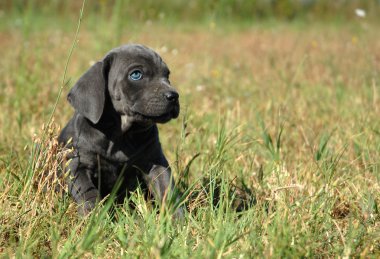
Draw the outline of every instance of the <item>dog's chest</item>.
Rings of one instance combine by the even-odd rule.
[[[127,134],[120,136],[116,136],[104,137],[103,133],[99,132],[101,136],[96,139],[99,141],[93,142],[92,148],[96,147],[96,152],[102,157],[107,160],[118,163],[127,163],[129,164],[142,158],[148,158],[154,149],[158,141],[156,132],[153,129],[148,132],[143,132],[139,134]]]
[[[113,185],[117,180],[117,179],[122,172],[123,174],[123,169],[125,170],[127,166],[127,164],[125,163],[111,162],[109,160],[102,158],[98,158],[98,161],[97,170],[95,170],[94,177],[100,181],[104,184],[109,184]]]
[[[135,186],[138,178],[140,177],[137,169],[133,166],[131,166],[127,163],[123,163],[111,162],[105,159],[100,159],[98,163],[98,171],[96,169],[93,177],[94,184],[98,187],[102,194],[102,195],[106,195],[110,193],[118,181],[121,181],[122,186],[127,189],[131,188],[128,186]]]
[[[88,141],[90,142],[87,146],[91,146],[92,152],[86,148],[85,152],[87,153],[89,151],[95,155],[96,155],[97,164],[101,163],[102,167],[111,169],[118,168],[125,163],[131,162],[137,156],[138,148],[122,139],[112,140],[104,138],[98,138],[97,141]]]

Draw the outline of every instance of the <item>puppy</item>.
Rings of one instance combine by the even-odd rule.
[[[134,44],[129,44],[111,50],[102,60],[97,62],[85,72],[70,91],[68,95],[68,100],[75,110],[74,115],[62,131],[59,137],[59,142],[73,150],[68,168],[69,172],[68,182],[70,194],[79,205],[78,209],[80,214],[85,215],[91,211],[99,200],[111,193],[116,183],[120,180],[121,184],[117,197],[123,200],[129,191],[133,191],[141,183],[145,183],[156,200],[163,202],[170,193],[174,193],[174,181],[167,161],[161,148],[156,123],[165,123],[174,118],[178,117],[180,109],[178,92],[171,86],[169,79],[170,72],[166,64],[156,52],[142,45]],[[178,209],[176,216],[182,216],[182,209]]]

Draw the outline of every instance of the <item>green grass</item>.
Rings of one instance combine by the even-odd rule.
[[[125,21],[118,15],[98,19],[85,9],[77,44],[66,72],[65,67],[75,35],[76,23],[53,14],[40,16],[26,12],[17,23],[14,13],[4,14],[0,17],[7,22],[0,25],[0,130],[0,255],[6,257],[107,257],[245,258],[254,257],[378,257],[380,253],[380,166],[380,124],[379,117],[380,51],[378,26],[365,20],[352,20],[338,24],[293,22],[231,23],[215,20],[183,23],[166,20],[154,22],[139,22]],[[179,187],[183,191],[187,212],[183,222],[173,222],[170,210],[160,211],[138,191],[122,206],[114,207],[110,198],[86,218],[78,218],[74,202],[70,198],[53,191],[57,183],[55,175],[65,163],[56,141],[57,135],[73,113],[65,97],[58,100],[52,123],[48,122],[61,86],[64,95],[92,61],[99,59],[112,47],[132,41],[143,43],[157,50],[172,69],[171,80],[179,91],[182,110],[180,118],[160,127],[160,137]],[[131,202],[136,205],[135,210],[126,205]]]

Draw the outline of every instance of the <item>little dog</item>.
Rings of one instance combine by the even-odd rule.
[[[118,197],[124,198],[128,192],[136,189],[139,183],[145,183],[157,201],[163,202],[170,193],[174,193],[174,182],[170,168],[161,148],[158,131],[156,123],[165,123],[174,118],[178,117],[180,109],[178,92],[171,86],[169,79],[170,71],[160,56],[152,50],[142,45],[134,44],[128,44],[111,50],[102,60],[97,62],[82,75],[68,94],[68,100],[75,110],[74,115],[62,131],[59,137],[59,142],[73,150],[70,157],[68,186],[70,194],[79,205],[78,209],[80,214],[85,215],[91,211],[99,200],[111,193],[119,178],[121,183],[118,193]],[[179,207],[175,214],[180,217],[183,211]]]

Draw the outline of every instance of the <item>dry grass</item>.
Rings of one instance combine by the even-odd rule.
[[[57,172],[64,156],[57,148],[56,135],[72,114],[72,110],[63,97],[59,103],[55,117],[55,124],[49,125],[47,139],[41,139],[40,128],[47,119],[56,98],[73,32],[50,27],[25,33],[16,29],[0,30],[0,48],[2,52],[0,63],[0,128],[0,187],[0,252],[17,257],[27,255],[40,256],[113,257],[117,256],[222,257],[256,256],[275,257],[312,256],[325,257],[348,256],[377,257],[380,252],[379,206],[380,202],[379,169],[380,131],[379,124],[380,44],[378,27],[362,22],[351,22],[345,25],[331,26],[324,24],[268,24],[245,27],[214,23],[199,25],[186,24],[173,26],[147,23],[123,27],[120,43],[139,42],[157,49],[172,70],[172,80],[181,94],[182,115],[180,119],[161,127],[161,136],[164,149],[182,186],[198,181],[187,202],[190,211],[183,226],[174,225],[165,215],[159,214],[137,194],[133,199],[141,206],[135,212],[125,208],[117,209],[113,218],[102,210],[87,219],[77,219],[72,201],[51,191],[42,192],[49,178]],[[93,61],[101,58],[113,45],[112,35],[104,21],[95,27],[85,21],[68,72],[73,82]],[[240,213],[234,212],[232,186],[245,186],[253,192],[250,198],[256,205]],[[180,179],[188,164],[197,153],[201,154],[191,163],[189,178]],[[41,155],[33,156],[36,142],[42,149]],[[216,198],[219,206],[212,206]]]

